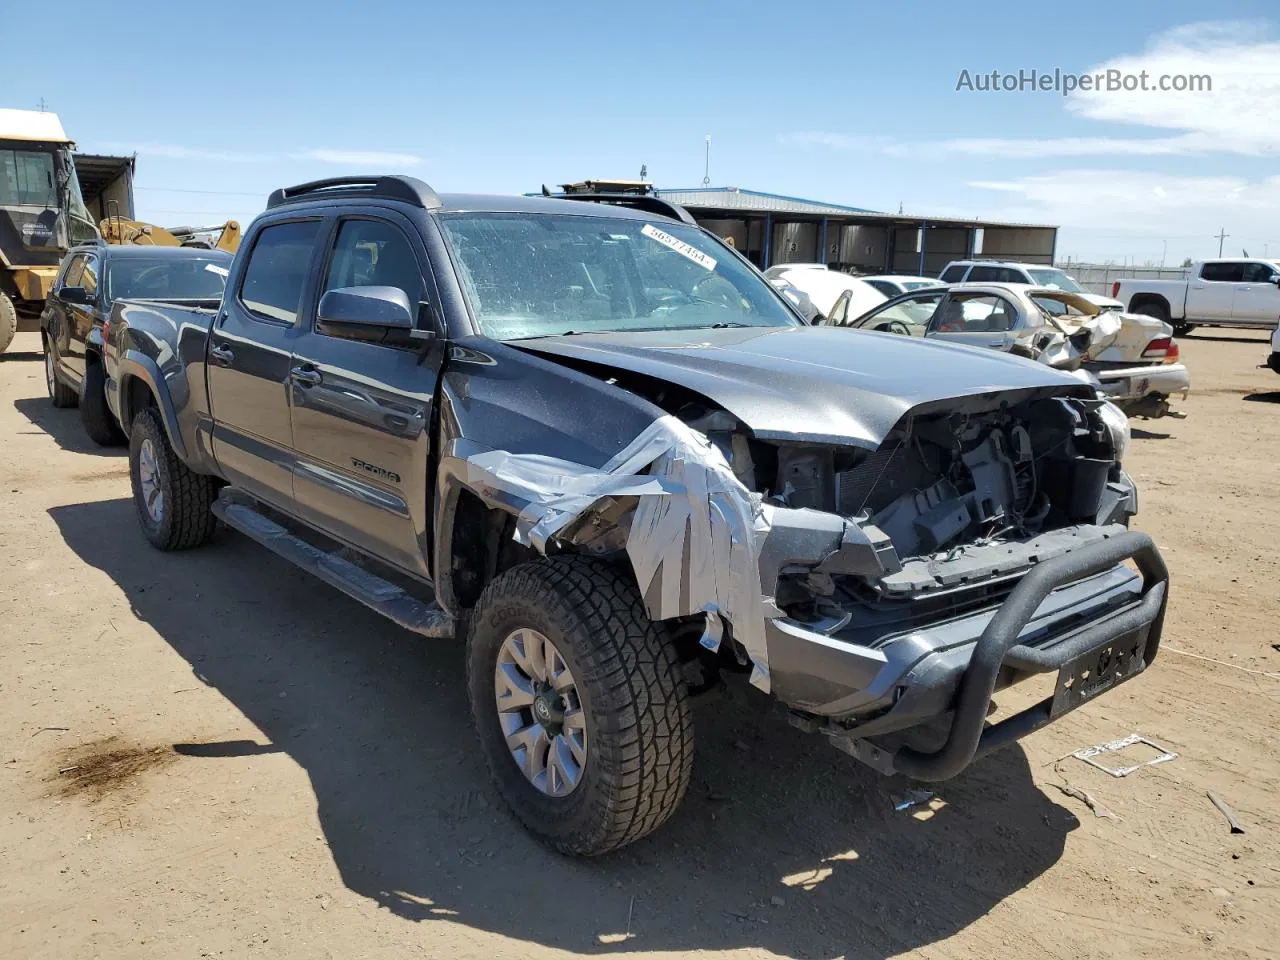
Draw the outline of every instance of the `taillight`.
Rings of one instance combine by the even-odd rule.
[[[1166,337],[1162,337],[1151,340],[1141,356],[1145,358],[1153,359],[1159,357],[1167,357],[1171,349],[1176,355],[1177,349],[1172,338]]]
[[[1164,363],[1169,364],[1178,362],[1180,353],[1179,347],[1175,340],[1170,339],[1170,344],[1165,356]]]
[[[1112,299],[1118,299],[1118,296],[1120,288],[1120,282],[1118,281],[1113,282],[1111,294]]]

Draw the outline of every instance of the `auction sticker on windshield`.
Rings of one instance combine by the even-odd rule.
[[[709,271],[714,271],[717,261],[691,245],[659,229],[651,224],[645,224],[641,231],[644,235],[679,253]]]

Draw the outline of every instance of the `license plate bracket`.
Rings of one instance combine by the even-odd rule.
[[[1144,627],[1102,644],[1072,659],[1060,667],[1050,712],[1050,718],[1057,718],[1111,688],[1141,672],[1146,667],[1144,656],[1148,638],[1148,628]]]

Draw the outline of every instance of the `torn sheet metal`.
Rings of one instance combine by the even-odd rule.
[[[706,613],[709,625],[703,643],[718,647],[721,619],[727,620],[754,664],[751,682],[767,693],[770,688],[764,620],[781,615],[761,588],[759,564],[761,546],[770,529],[771,509],[741,483],[723,454],[708,439],[673,416],[659,418],[600,469],[545,456],[492,450],[466,458],[466,482],[477,488],[487,487],[527,504],[517,518],[516,539],[545,553],[548,542],[605,498],[633,497],[637,500],[625,546],[650,616],[658,620]]]

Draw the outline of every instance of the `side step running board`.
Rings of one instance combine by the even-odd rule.
[[[406,629],[426,637],[447,638],[455,635],[454,620],[436,605],[418,600],[396,585],[363,569],[334,553],[326,552],[289,533],[287,529],[246,504],[223,494],[213,503],[212,512],[226,525],[242,533]]]

